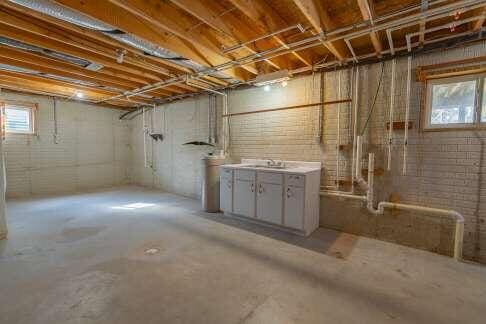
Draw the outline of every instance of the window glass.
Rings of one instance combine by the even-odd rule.
[[[437,84],[432,86],[432,99],[430,119],[430,124],[434,125],[457,124],[474,123],[475,99],[476,80],[467,81],[443,84]]]
[[[33,133],[32,127],[31,118],[32,109],[28,108],[7,105],[5,108],[5,117],[6,121],[5,128],[6,132],[21,133]]]

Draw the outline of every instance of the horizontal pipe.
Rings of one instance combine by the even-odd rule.
[[[352,101],[352,99],[342,99],[344,100],[339,100],[323,102],[319,102],[315,103],[298,105],[267,109],[253,111],[236,113],[226,114],[225,114],[221,117],[227,117],[252,114],[268,112],[284,110],[297,109],[315,106],[326,105],[330,105],[343,103]]]
[[[344,198],[362,201],[362,202],[366,202],[367,198],[366,196],[356,195],[355,195],[348,193],[343,192],[327,191],[320,191],[320,195],[323,196],[340,198]]]
[[[248,44],[254,43],[254,42],[268,38],[294,29],[297,29],[302,32],[306,32],[302,25],[298,24],[297,24],[266,34],[261,36],[227,48],[224,48],[221,52],[225,54],[236,50],[241,48]]]
[[[337,35],[343,33],[347,31],[357,29],[356,25],[346,27],[322,34],[314,35],[302,40],[297,41],[293,43],[284,45],[253,54],[215,66],[188,76],[179,76],[129,91],[125,92],[124,94],[101,100],[98,103],[108,100],[118,98],[122,96],[132,95],[145,90],[172,82],[178,82],[186,78],[198,77],[227,69],[233,66],[241,66],[249,64],[259,59],[266,59],[265,55],[287,50],[295,50],[295,47],[313,42],[322,43],[323,40],[330,42],[340,40],[346,38],[350,39],[389,28],[400,28],[400,24],[407,23],[425,18],[426,17],[442,14],[459,9],[471,10],[480,6],[486,1],[482,0],[480,2],[464,0],[456,3],[449,4],[439,7],[384,23],[380,25],[376,24],[370,27],[364,28],[346,35]],[[378,16],[374,23],[381,21]],[[315,45],[310,43],[309,47]],[[469,5],[469,8],[464,8]],[[365,25],[359,27],[365,27]],[[374,53],[369,55],[375,55]]]

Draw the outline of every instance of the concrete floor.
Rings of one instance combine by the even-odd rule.
[[[202,213],[197,201],[157,191],[133,186],[76,195],[32,198],[8,201],[9,240],[0,243],[0,323],[13,323],[279,323],[484,323],[486,316],[486,267],[457,262],[447,257],[379,241],[322,229],[305,239],[222,216]]]

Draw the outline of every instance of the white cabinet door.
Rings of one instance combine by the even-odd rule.
[[[232,176],[221,176],[220,179],[220,208],[222,211],[231,213],[233,210],[233,181]]]
[[[282,225],[282,202],[283,186],[279,184],[272,184],[259,182],[257,190],[257,218],[267,222]]]
[[[255,182],[246,180],[235,179],[234,186],[234,196],[233,213],[244,216],[251,217],[255,217]]]
[[[292,187],[288,186],[285,191],[284,226],[289,227],[296,229],[303,230],[304,224],[304,188],[300,187]]]

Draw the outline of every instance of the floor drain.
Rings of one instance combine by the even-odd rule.
[[[152,248],[145,250],[145,254],[152,255],[153,255],[159,252],[160,250],[156,248]]]

